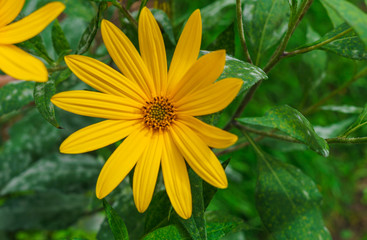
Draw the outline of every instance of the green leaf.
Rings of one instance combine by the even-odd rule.
[[[18,81],[20,82],[11,82],[0,88],[0,116],[11,112],[19,109],[33,101],[33,94],[34,82]]]
[[[172,26],[170,20],[165,12],[161,10],[157,9],[151,9],[152,14],[153,14],[155,19],[156,19],[163,31],[163,32],[167,34],[168,38],[173,45],[176,45],[176,42]]]
[[[259,66],[264,55],[264,54],[268,53],[268,50],[279,42],[287,30],[289,14],[289,7],[287,1],[283,0],[264,0],[260,1],[252,0],[245,0],[243,13],[244,23],[244,29],[246,33],[249,47],[250,48],[255,65]]]
[[[52,27],[52,40],[53,46],[55,50],[58,55],[62,55],[66,53],[70,48],[69,42],[68,42],[60,25],[57,19],[56,19]]]
[[[162,224],[168,224],[168,219],[169,213],[172,208],[170,201],[166,192],[167,191],[158,191],[160,192],[155,193],[149,206],[146,213],[145,222],[144,233],[148,233],[153,229],[158,226],[158,225],[162,227]]]
[[[343,137],[346,137],[350,135],[350,134],[358,129],[363,126],[367,124],[367,104],[366,104],[358,117],[354,123],[348,127],[348,128],[343,135]]]
[[[336,27],[345,22],[344,21],[331,7],[330,7],[324,2],[322,1],[320,1],[326,10],[329,17],[334,27]]]
[[[99,27],[99,23],[103,16],[103,12],[107,9],[107,2],[104,1],[99,4],[98,11],[95,17],[93,18],[88,26],[82,35],[77,48],[76,53],[80,55],[86,52],[89,48],[91,44],[94,39],[96,34]]]
[[[243,84],[239,93],[239,95],[261,80],[267,79],[268,78],[266,74],[262,69],[251,64],[237,59],[230,56],[226,55],[226,63],[224,69],[222,73],[218,79],[219,80],[226,78],[238,78],[243,80]],[[204,55],[209,53],[209,51],[200,51],[200,56]]]
[[[49,55],[48,54],[42,38],[40,35],[36,35],[36,36],[24,42],[18,44],[20,47],[24,49],[28,52],[34,55],[38,56],[42,58],[49,64],[53,63],[53,61]]]
[[[362,41],[363,41],[366,47],[367,44],[367,15],[361,10],[356,6],[349,2],[344,0],[322,0],[323,4],[324,3],[332,9],[351,26],[359,36]]]
[[[77,194],[66,194],[53,191],[49,191],[45,192],[40,192],[33,195],[21,196],[7,200],[5,203],[0,206],[0,230],[12,231],[30,229],[43,229],[48,230],[65,229],[75,222],[77,219],[83,215],[87,208],[89,199],[85,195]]]
[[[44,118],[46,120],[50,123],[57,128],[60,128],[58,123],[56,119],[54,106],[51,102],[51,97],[55,94],[56,90],[55,81],[51,76],[48,81],[43,83],[37,83],[35,84],[34,93],[35,104],[38,110]]]
[[[187,237],[182,237],[178,229],[175,225],[168,225],[170,226],[163,227],[156,230],[148,234],[144,237],[144,240],[154,240],[158,239],[163,240],[182,239],[192,239]]]
[[[317,135],[312,126],[310,122],[299,112],[297,110],[286,105],[282,106],[279,106],[272,109],[267,112],[264,117],[242,118],[237,119],[240,123],[258,125],[277,129],[289,135],[302,142],[308,146],[313,150],[326,157],[328,156],[329,152],[329,148],[327,142],[322,138]]]
[[[219,0],[217,1],[213,1],[213,3],[204,7],[201,11],[203,26],[203,32],[205,33],[202,37],[202,49],[206,49],[213,41],[233,23],[236,18],[236,14],[234,10],[236,5],[236,0]],[[221,16],[219,17],[212,17],[214,16]]]
[[[39,160],[10,180],[5,186],[1,188],[1,195],[18,192],[35,191],[49,191],[53,189],[65,192],[79,192],[85,189],[93,189],[99,173],[99,169],[102,167],[100,162],[96,161],[96,159],[87,154],[79,155],[70,155],[52,154]]]
[[[277,161],[271,158],[260,155],[258,163],[259,168],[258,181],[256,187],[256,206],[262,221],[264,225],[271,234],[277,240],[281,240],[296,239],[300,240],[319,239],[331,239],[330,234],[324,225],[322,217],[318,207],[321,200],[321,195],[313,181],[299,170],[293,166]]]
[[[226,214],[219,212],[209,212],[205,214],[205,218],[207,223],[206,228],[207,226],[207,230],[208,240],[212,240],[221,239],[231,233],[239,231],[248,228],[245,224],[242,219]]]
[[[108,222],[114,236],[115,240],[122,240],[129,239],[127,230],[125,224],[121,218],[106,200],[103,199],[103,205],[107,216]]]
[[[191,238],[196,239],[207,239],[207,235],[205,223],[204,213],[205,209],[204,210],[203,187],[203,180],[190,168],[189,173],[190,182],[192,197],[192,215],[189,219],[185,220],[180,217],[175,213],[174,214],[175,219],[185,230]]]

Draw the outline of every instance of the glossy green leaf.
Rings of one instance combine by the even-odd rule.
[[[40,35],[36,35],[36,36],[24,42],[18,44],[20,47],[24,49],[28,52],[32,54],[40,57],[44,59],[47,63],[51,64],[53,61],[49,55],[48,54],[42,38]]]
[[[355,121],[355,122],[350,125],[343,135],[343,137],[347,137],[349,135],[353,132],[365,125],[367,124],[367,104],[366,104],[358,117]]]
[[[240,94],[248,89],[255,84],[261,80],[267,79],[268,78],[266,74],[262,69],[251,64],[237,59],[230,56],[226,55],[226,63],[224,69],[222,73],[218,79],[219,80],[226,78],[238,78],[243,80],[243,84],[239,93]],[[200,51],[200,55],[204,55],[209,53],[209,51]]]
[[[258,169],[259,169],[258,180],[256,187],[256,206],[262,221],[264,225],[273,237],[277,240],[285,240],[292,239],[303,240],[318,239],[322,240],[331,239],[330,234],[324,225],[322,217],[318,207],[321,200],[321,195],[313,181],[298,169],[291,165],[285,164],[268,157],[259,154]]]
[[[102,167],[100,162],[96,161],[96,159],[87,154],[79,155],[70,155],[52,154],[39,160],[11,179],[5,186],[1,188],[0,195],[19,192],[34,191],[49,191],[53,189],[65,192],[79,192],[85,189],[93,189],[99,173],[99,169]]]
[[[260,1],[252,0],[243,1],[244,5],[243,14],[246,37],[253,60],[258,67],[263,57],[267,54],[269,55],[268,50],[279,42],[287,30],[289,14],[289,7],[287,1],[271,0],[264,0]]]
[[[310,122],[299,112],[297,110],[286,105],[273,108],[266,113],[264,117],[242,118],[237,119],[240,123],[258,125],[277,129],[289,135],[302,142],[308,146],[313,150],[326,157],[329,153],[329,148],[327,142],[322,138],[317,135],[312,126]]]
[[[173,45],[176,45],[176,42],[172,26],[170,20],[165,12],[161,10],[157,9],[151,9],[151,11],[155,19],[156,19],[163,31],[163,33],[167,34],[167,36],[170,41]]]
[[[129,239],[127,229],[125,225],[125,224],[121,218],[108,202],[104,199],[103,200],[103,205],[107,216],[108,222],[113,234],[115,240],[124,240]]]
[[[226,214],[219,212],[209,212],[205,214],[205,215],[207,231],[208,240],[212,240],[221,239],[231,233],[238,231],[249,228],[245,224],[242,219]]]
[[[172,208],[170,201],[166,192],[167,191],[160,191],[155,193],[151,202],[146,212],[145,224],[144,231],[146,233],[148,233],[153,229],[158,226],[162,227],[166,224],[168,224],[168,218],[170,211]]]
[[[107,9],[107,2],[101,2],[98,7],[98,11],[96,15],[91,21],[90,23],[82,35],[77,48],[76,53],[77,54],[82,54],[88,51],[88,50],[94,39],[96,34],[99,27],[100,20],[101,20],[103,16],[103,12]]]
[[[35,84],[34,93],[34,98],[36,106],[38,110],[44,118],[46,120],[54,126],[58,128],[59,128],[59,125],[56,119],[54,106],[51,102],[50,100],[51,98],[56,92],[55,80],[51,77],[47,82],[41,83],[37,83]]]
[[[58,21],[59,20],[55,20],[53,25],[52,28],[52,40],[53,46],[55,50],[58,55],[62,55],[66,53],[69,49],[70,51],[70,46]]]
[[[33,94],[34,82],[30,82],[21,81],[17,82],[11,82],[0,88],[0,116],[9,113],[13,111],[19,110],[19,109],[33,101]]]
[[[234,22],[236,18],[236,14],[235,10],[236,2],[235,0],[219,0],[212,3],[201,9],[202,20],[203,24],[203,32],[205,33],[202,37],[202,49],[206,49],[209,44],[210,44],[223,32]],[[214,16],[221,16],[219,17],[212,17]]]
[[[168,226],[160,228],[148,234],[144,237],[144,240],[154,240],[159,239],[163,240],[182,239],[188,240],[192,238],[186,237],[182,237],[178,229],[175,225],[168,225]]]
[[[83,215],[87,209],[89,197],[79,194],[67,194],[54,191],[48,191],[46,192],[38,192],[33,195],[21,196],[7,200],[5,203],[0,206],[0,230],[15,231],[15,230],[36,229],[53,230],[66,228],[73,224],[77,219]]]
[[[349,2],[344,0],[322,0],[322,2],[329,6],[332,9],[342,18],[353,28],[365,45],[367,45],[367,15],[361,10],[356,6]]]

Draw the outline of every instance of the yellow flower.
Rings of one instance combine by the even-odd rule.
[[[11,23],[20,12],[26,0],[0,0],[0,69],[8,75],[17,79],[38,81],[43,82],[47,81],[48,77],[47,69],[42,62],[14,45],[14,44],[22,42],[35,36],[39,33],[64,10],[65,6],[59,2],[53,2],[48,4],[26,17],[16,22]]]
[[[133,194],[136,207],[141,213],[146,210],[152,198],[160,165],[162,170],[167,193],[174,208],[181,217],[187,219],[192,215],[192,200],[189,179],[185,161],[205,181],[218,188],[227,188],[227,178],[220,163],[209,147],[220,148],[228,147],[237,141],[237,136],[205,123],[194,117],[213,113],[222,110],[234,99],[242,84],[240,79],[230,78],[215,82],[222,72],[225,64],[225,51],[221,50],[210,53],[197,60],[200,49],[202,28],[200,11],[196,10],[189,19],[182,33],[173,56],[168,73],[164,42],[158,25],[150,11],[145,7],[141,13],[138,30],[141,56],[127,37],[117,27],[107,20],[103,20],[101,29],[103,39],[109,53],[123,75],[103,63],[85,56],[71,55],[65,58],[68,66],[80,79],[100,92],[74,90],[53,95],[52,102],[60,108],[77,114],[108,119],[75,132],[66,139],[60,147],[60,152],[74,154],[81,153],[101,148],[126,137],[102,168],[97,182],[96,194],[99,199],[103,198],[116,188],[135,165],[133,181]]]

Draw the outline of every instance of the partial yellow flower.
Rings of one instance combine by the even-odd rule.
[[[24,5],[25,0],[0,0],[0,69],[8,75],[20,80],[31,80],[41,82],[47,81],[48,77],[47,69],[41,61],[14,45],[14,44],[22,42],[31,38],[38,34],[64,10],[65,5],[59,2],[52,2],[22,19],[18,21],[11,23],[20,12]]]
[[[149,10],[145,7],[141,13],[139,21],[139,35],[140,55],[125,34],[109,21],[103,19],[101,28],[103,39],[109,53],[123,75],[105,64],[89,57],[74,55],[67,56],[65,60],[70,69],[83,81],[101,92],[85,91],[69,91],[53,95],[52,102],[60,108],[81,115],[109,119],[76,131],[66,139],[59,148],[61,152],[74,154],[87,152],[104,147],[121,139],[125,139],[107,161],[102,169],[97,182],[96,194],[99,199],[106,197],[126,176],[134,166],[133,191],[135,204],[140,212],[145,212],[152,198],[160,165],[162,169],[166,190],[175,211],[183,218],[190,218],[192,210],[192,199],[188,174],[185,161],[205,181],[218,188],[227,188],[227,178],[220,163],[209,147],[225,148],[237,142],[237,136],[205,123],[194,117],[213,113],[224,109],[235,97],[242,85],[242,80],[230,78],[215,82],[222,72],[225,64],[225,50],[215,51],[197,59],[200,49],[202,29],[200,11],[196,10],[188,20],[177,45],[168,73],[165,47],[158,24]]]

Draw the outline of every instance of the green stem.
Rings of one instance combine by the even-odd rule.
[[[57,71],[61,71],[67,69],[67,66],[54,66],[56,67],[51,67],[47,69],[48,71],[48,73],[52,73]]]
[[[242,133],[247,139],[249,143],[253,148],[258,155],[264,160],[265,160],[265,157],[262,151],[261,150],[256,144],[249,134],[248,134],[243,128]]]
[[[292,51],[293,52],[284,52],[282,56],[283,57],[290,57],[295,55],[305,53],[314,50],[323,46],[345,35],[353,30],[354,29],[350,28],[338,34],[331,38],[319,43],[315,45]]]
[[[345,143],[358,144],[367,143],[367,137],[348,138],[344,137],[338,137],[334,138],[329,138],[325,140],[330,144],[341,143]]]
[[[310,7],[313,2],[313,0],[305,0],[307,1],[303,1],[299,11],[298,12],[294,18],[294,20],[289,21],[288,29],[285,36],[268,63],[263,70],[267,73],[278,63],[282,56],[293,33],[307,11]]]
[[[125,7],[120,4],[119,2],[115,1],[113,1],[112,4],[119,9],[121,13],[125,16],[134,27],[137,31],[138,29],[138,24],[136,20],[134,18]]]
[[[142,0],[142,2],[141,2],[138,14],[137,19],[139,19],[140,15],[140,14],[142,10],[146,5],[148,1],[149,0]]]
[[[253,63],[250,55],[248,50],[245,38],[244,31],[243,20],[242,15],[241,0],[236,0],[236,7],[237,23],[240,39],[243,50],[248,62],[252,64]]]
[[[367,67],[365,67],[365,68],[355,75],[353,77],[338,88],[333,91],[324,97],[316,103],[306,109],[303,113],[305,115],[312,113],[316,110],[322,105],[332,98],[336,95],[343,91],[343,90],[347,88],[353,83],[360,78],[365,76],[366,74],[367,76]]]

